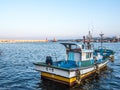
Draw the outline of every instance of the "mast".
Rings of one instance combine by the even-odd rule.
[[[91,45],[90,45],[92,37],[90,30],[87,36],[87,48],[90,49],[91,49]]]
[[[91,32],[89,30],[87,37],[87,40],[90,44],[92,37]]]
[[[101,38],[100,43],[101,41],[101,50],[103,46],[103,44],[102,46],[103,40],[103,36],[104,34],[102,32],[99,34]]]

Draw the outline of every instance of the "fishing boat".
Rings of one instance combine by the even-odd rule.
[[[103,68],[107,66],[107,63],[111,60],[109,59],[113,59],[114,53],[113,51],[105,48],[102,48],[102,46],[97,49],[94,49],[94,45],[90,43],[90,39],[89,38],[86,42],[85,36],[84,39],[83,43],[80,44],[76,43],[60,43],[60,44],[65,46],[66,50],[66,59],[64,60],[53,61],[52,58],[52,56],[47,56],[45,62],[38,62],[34,63],[35,67],[36,70],[39,71],[42,79],[46,79],[50,80],[64,84],[69,85],[67,86],[72,86],[76,84],[80,84],[82,81],[83,80],[88,77],[93,75],[94,74],[99,73]]]

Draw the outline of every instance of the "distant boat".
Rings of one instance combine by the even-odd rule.
[[[57,42],[57,39],[55,38],[51,41],[53,42]]]
[[[97,48],[99,49],[94,49],[94,45],[89,42],[85,42],[85,36],[84,38],[84,42],[82,44],[72,43],[60,43],[65,46],[66,50],[66,60],[62,60],[56,61],[55,62],[52,60],[52,56],[47,56],[45,62],[38,62],[34,63],[35,67],[36,70],[41,72],[41,78],[49,79],[50,80],[61,83],[65,84],[69,86],[72,86],[76,84],[80,84],[83,81],[88,77],[93,75],[94,74],[99,74],[101,70],[107,66],[107,63],[111,60],[109,59],[113,59],[114,55],[114,52],[112,50],[106,49],[102,47]],[[89,39],[88,41],[90,41]]]

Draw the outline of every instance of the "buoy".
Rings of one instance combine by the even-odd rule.
[[[111,62],[114,62],[114,55],[110,55],[109,58]]]

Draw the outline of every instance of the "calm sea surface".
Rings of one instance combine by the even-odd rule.
[[[102,72],[99,78],[100,79],[92,79],[91,81],[87,82],[81,86],[77,86],[70,88],[67,87],[63,85],[58,84],[53,82],[47,81],[42,81],[40,78],[40,73],[34,70],[34,67],[33,62],[39,62],[37,61],[43,62],[45,61],[45,57],[48,55],[49,55],[53,56],[53,60],[56,60],[55,56],[59,60],[64,59],[65,57],[65,50],[64,46],[63,46],[58,43],[0,43],[0,90],[120,90],[120,43],[104,43],[104,46],[113,50],[116,52],[115,55],[115,59],[114,63],[111,63],[111,61],[108,65],[108,69],[107,70]],[[101,44],[97,43],[96,42],[95,46],[99,46]]]

